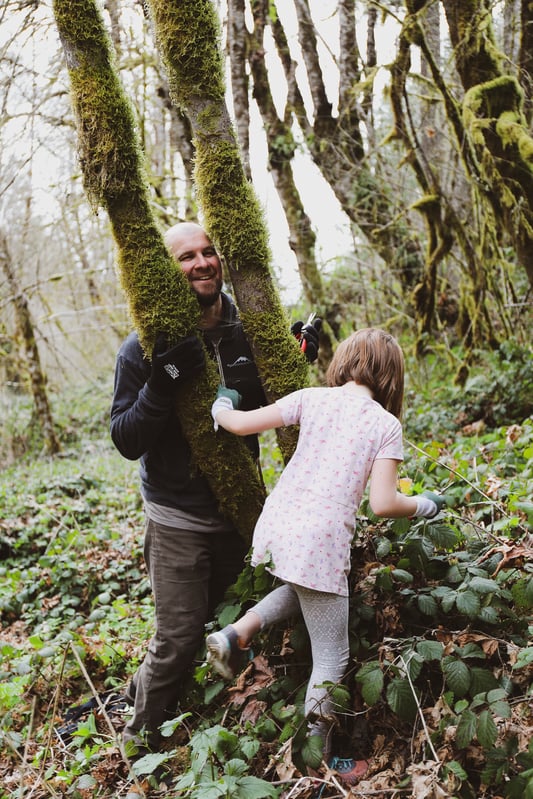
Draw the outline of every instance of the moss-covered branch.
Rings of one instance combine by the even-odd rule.
[[[533,142],[524,113],[524,95],[517,78],[507,73],[504,56],[497,48],[492,26],[490,13],[483,0],[469,0],[463,3],[445,1],[444,5],[454,48],[456,66],[466,92],[463,104],[463,123],[477,156],[479,167],[479,188],[497,217],[504,219],[507,232],[526,271],[531,286],[533,286]]]
[[[171,341],[195,331],[199,317],[199,306],[184,276],[167,250],[151,210],[148,186],[132,110],[120,82],[114,61],[112,46],[99,11],[94,0],[54,0],[54,12],[69,71],[85,188],[94,207],[102,206],[108,212],[118,250],[119,273],[128,301],[133,322],[145,351],[150,352],[156,333],[164,330]],[[177,411],[196,464],[207,477],[224,513],[231,518],[245,539],[249,540],[264,498],[264,493],[255,465],[242,440],[224,433],[215,435],[209,410],[218,380],[214,365],[207,359],[207,372],[182,391],[178,399]],[[201,52],[203,44],[196,42],[196,46]]]
[[[262,210],[252,187],[246,178],[235,134],[226,107],[224,94],[223,61],[221,54],[219,24],[214,5],[210,0],[187,0],[176,2],[165,0],[149,0],[157,38],[168,73],[174,101],[186,111],[192,125],[196,150],[195,176],[198,198],[209,234],[226,259],[242,321],[268,397],[271,401],[308,383],[307,363],[289,332],[289,326],[270,272],[271,254]],[[286,457],[295,444],[295,437],[279,440]]]

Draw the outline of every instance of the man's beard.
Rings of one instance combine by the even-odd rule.
[[[223,283],[221,279],[218,279],[215,288],[209,294],[197,293],[193,287],[192,289],[196,296],[200,306],[205,308],[210,307],[217,301],[220,295],[222,288]]]

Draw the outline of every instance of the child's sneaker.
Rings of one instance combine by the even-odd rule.
[[[332,757],[328,764],[330,769],[336,772],[339,776],[341,782],[347,785],[355,785],[367,772],[371,763],[366,760],[356,760],[352,758],[348,758]]]
[[[220,631],[209,634],[206,639],[207,655],[207,661],[213,668],[218,673],[227,680],[231,680],[240,669],[243,661],[244,650],[239,647],[237,634],[234,628],[230,624]]]

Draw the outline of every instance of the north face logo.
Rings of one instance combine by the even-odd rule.
[[[171,363],[168,363],[164,365],[164,369],[170,377],[174,380],[178,378],[180,374],[179,370],[175,365]]]
[[[240,356],[239,358],[232,363],[227,364],[228,368],[235,368],[233,367],[243,366],[252,363],[251,359],[245,356]]]

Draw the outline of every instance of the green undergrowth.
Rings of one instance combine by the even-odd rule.
[[[527,383],[529,368],[516,357],[491,373],[484,362],[459,390],[436,358],[408,371],[405,462],[401,470],[401,489],[412,493],[427,489],[448,494],[450,505],[433,520],[377,520],[364,500],[359,512],[351,579],[350,668],[342,685],[330,686],[341,720],[333,741],[338,755],[368,757],[372,766],[361,787],[370,795],[457,797],[461,799],[533,797],[532,699],[533,651],[532,624],[533,418],[518,413],[519,373]],[[120,722],[109,723],[97,706],[80,719],[66,741],[59,736],[69,709],[102,692],[121,691],[143,656],[152,628],[153,607],[142,556],[142,515],[136,467],[119,456],[106,433],[110,385],[61,397],[54,409],[63,444],[61,456],[51,459],[41,454],[27,399],[14,398],[5,425],[21,450],[0,473],[0,621],[0,797],[120,797],[131,783],[119,742]],[[312,795],[306,767],[320,768],[321,753],[315,738],[308,739],[301,709],[310,667],[309,641],[303,624],[297,620],[286,629],[270,629],[257,638],[238,679],[229,686],[210,672],[201,651],[176,717],[163,728],[165,748],[136,765],[139,777],[148,775],[165,760],[176,778],[166,797],[254,799]],[[245,568],[211,625],[228,624],[272,585],[267,572]],[[272,438],[263,437],[262,460],[266,484],[272,487],[282,466]],[[325,771],[324,799],[339,793]],[[506,422],[504,383],[513,407]],[[511,396],[511,371],[516,387]]]

